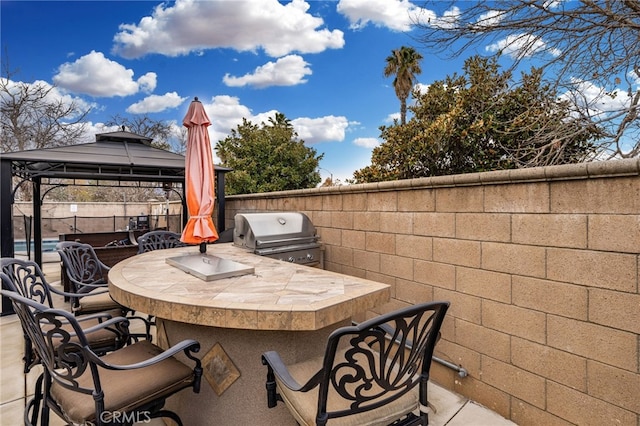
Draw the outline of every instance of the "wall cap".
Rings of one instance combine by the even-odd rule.
[[[600,178],[611,178],[625,176],[640,176],[640,158],[633,158],[551,166],[461,174],[369,183],[272,192],[264,193],[229,195],[227,199],[285,198],[295,196],[319,196],[340,193],[359,193],[432,188],[440,188],[539,182],[549,182],[563,180],[574,180]]]

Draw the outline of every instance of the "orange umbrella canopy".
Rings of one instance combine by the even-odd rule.
[[[183,120],[183,124],[188,130],[185,171],[186,201],[189,217],[181,236],[181,241],[190,244],[201,244],[201,252],[205,251],[206,247],[203,243],[215,241],[219,238],[212,219],[215,199],[214,190],[214,168],[209,136],[207,128],[211,123],[202,104],[197,98],[190,104],[188,112]]]

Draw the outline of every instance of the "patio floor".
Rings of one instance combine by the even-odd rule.
[[[23,337],[18,318],[14,315],[0,317],[0,366],[1,370],[0,379],[0,425],[17,425],[22,424],[23,414],[25,403],[32,395],[35,381],[41,370],[37,368],[27,375],[23,374]],[[514,425],[512,421],[507,420],[496,413],[476,403],[435,384],[431,384],[429,391],[429,400],[435,406],[437,411],[430,416],[430,425],[439,426],[466,426],[471,425],[486,426],[501,426]],[[59,280],[60,268],[54,253],[45,253],[44,258],[44,265],[43,269],[48,281],[52,283]],[[51,426],[66,425],[63,421],[52,414]],[[157,419],[150,424],[158,426],[165,424]],[[59,299],[61,306],[65,303]]]

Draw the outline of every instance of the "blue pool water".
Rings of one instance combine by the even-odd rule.
[[[55,239],[49,240],[42,240],[42,252],[50,252],[55,251],[55,247],[59,240]],[[17,253],[22,252],[26,253],[27,249],[25,240],[16,240],[14,243],[14,252]],[[31,252],[35,251],[34,250],[34,245],[31,241]]]

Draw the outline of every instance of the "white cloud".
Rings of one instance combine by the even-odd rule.
[[[82,139],[86,139],[86,142],[95,142],[95,135],[98,134],[119,131],[122,129],[119,125],[107,126],[103,123],[86,122],[85,129],[85,133]]]
[[[380,140],[376,138],[356,138],[353,142],[355,145],[371,149],[376,147],[380,145]]]
[[[113,52],[126,58],[137,58],[154,52],[168,56],[178,56],[213,48],[231,48],[240,51],[256,51],[261,48],[271,57],[281,57],[293,52],[308,53],[316,53],[333,48],[342,48],[344,44],[343,31],[325,29],[323,19],[307,13],[310,5],[302,0],[294,0],[286,4],[282,4],[276,0],[200,1],[194,0],[178,0],[174,3],[163,3],[157,6],[152,15],[142,18],[138,24],[122,24],[118,33],[114,37]]]
[[[544,2],[543,3],[542,7],[546,9],[555,9],[561,6],[562,2],[566,0],[548,0]]]
[[[137,81],[133,79],[135,73],[118,63],[108,59],[100,52],[93,51],[73,62],[65,63],[60,66],[57,73],[53,78],[53,82],[60,87],[72,92],[86,94],[97,97],[103,97],[126,96],[135,94],[142,90],[146,92],[154,91],[156,84],[156,74],[151,72],[140,77]]]
[[[414,90],[416,90],[421,94],[426,94],[430,86],[429,84],[418,83],[414,85]]]
[[[365,128],[366,127],[362,126],[362,123],[358,121],[352,120],[353,121],[349,121],[346,130],[346,132],[354,132],[360,130],[364,130]]]
[[[394,121],[395,120],[399,122],[401,118],[401,115],[398,111],[397,113],[393,113],[388,115],[384,121],[387,123],[393,123]]]
[[[460,10],[457,6],[453,6],[444,12],[439,18],[436,13],[427,9],[421,9],[414,14],[415,18],[413,22],[423,26],[429,26],[435,28],[446,29],[455,27],[458,23],[461,14]]]
[[[230,133],[231,129],[235,129],[237,125],[242,123],[243,117],[252,122],[253,117],[250,109],[240,103],[238,98],[226,95],[219,95],[213,97],[210,102],[200,99],[211,122],[211,125],[208,129],[213,147],[217,141],[226,138]]]
[[[345,137],[345,132],[348,126],[347,117],[330,115],[317,118],[299,118],[291,120],[292,124],[298,135],[305,143],[310,144],[333,141],[343,141]]]
[[[47,93],[43,100],[49,103],[61,103],[66,106],[75,105],[79,113],[90,109],[94,109],[98,106],[94,103],[88,102],[81,98],[71,95],[43,80],[36,80],[32,82],[13,81],[1,78],[2,84],[7,90],[0,93],[0,98],[3,98],[9,94],[20,96],[20,92],[26,88],[29,90],[37,90]],[[73,120],[79,116],[71,114],[66,118]]]
[[[155,113],[180,106],[188,97],[181,97],[175,92],[171,92],[163,95],[151,95],[138,102],[133,104],[126,109],[126,112],[133,114]]]
[[[494,10],[489,10],[489,11],[479,16],[477,21],[474,25],[474,28],[478,28],[491,27],[495,26],[503,20],[505,16],[505,12]]]
[[[513,58],[522,58],[529,57],[535,54],[547,51],[550,54],[555,57],[559,56],[561,52],[556,49],[549,49],[544,41],[534,35],[528,34],[513,34],[495,43],[485,47],[485,50],[489,52],[501,52],[510,56]]]
[[[406,0],[340,0],[337,6],[337,11],[345,16],[349,20],[351,29],[357,30],[363,28],[370,23],[379,27],[386,27],[394,31],[410,31],[413,23],[419,17],[424,18],[425,15],[435,19],[435,13],[421,8]]]
[[[295,55],[290,55],[279,59],[275,62],[269,62],[264,65],[257,67],[253,73],[245,75],[241,77],[234,77],[227,74],[224,76],[223,81],[226,85],[232,87],[253,86],[261,88],[272,86],[291,86],[308,82],[304,77],[313,73],[301,56]]]
[[[278,110],[272,110],[255,114],[236,97],[225,95],[214,96],[210,101],[201,100],[209,118],[212,124],[208,129],[213,149],[219,140],[225,139],[230,134],[232,129],[236,129],[242,122],[244,118],[256,125],[269,122],[269,118],[274,118]],[[343,141],[348,124],[346,117],[326,116],[317,118],[302,118],[292,119],[291,123],[300,138],[308,145],[320,142]]]
[[[640,86],[640,75],[637,74],[634,70],[630,70],[627,74],[629,78],[630,78],[632,82],[636,87]]]
[[[573,90],[566,92],[559,97],[562,99],[566,99],[570,100],[581,108],[589,111],[590,115],[601,118],[609,113],[627,109],[631,104],[631,98],[627,92],[616,88],[612,93],[616,96],[611,96],[606,90],[590,82],[577,80],[572,80]]]
[[[137,80],[139,87],[142,92],[149,93],[153,92],[157,84],[157,74],[151,72],[144,75]]]

